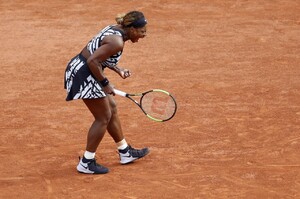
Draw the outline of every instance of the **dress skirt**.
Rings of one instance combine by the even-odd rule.
[[[84,57],[80,54],[78,54],[78,55],[71,59],[66,68],[65,72],[64,85],[65,90],[66,88],[67,94],[66,101],[68,101],[78,99],[93,99],[102,98],[106,96],[106,95],[99,83],[96,81],[91,72],[87,64],[87,61],[85,57]]]

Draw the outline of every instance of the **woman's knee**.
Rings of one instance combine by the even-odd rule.
[[[113,113],[112,112],[111,110],[103,110],[103,112],[98,114],[95,114],[94,116],[95,120],[105,124],[108,124],[111,118]]]
[[[111,97],[109,101],[110,102],[109,105],[110,103],[110,108],[112,115],[115,114],[117,114],[117,105],[113,98]]]

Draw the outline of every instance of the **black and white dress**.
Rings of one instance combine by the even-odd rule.
[[[67,96],[66,100],[69,101],[75,99],[90,99],[101,98],[106,96],[100,85],[93,76],[87,64],[87,61],[80,53],[73,58],[69,62],[65,71],[64,87],[67,91]],[[112,35],[118,35],[124,38],[124,33],[120,30],[114,28],[116,25],[110,25],[101,30],[87,45],[88,50],[92,55],[101,45],[101,43],[105,36]],[[112,68],[117,65],[122,55],[122,51],[119,51],[118,53],[110,57],[106,60],[100,63],[104,69],[106,67]]]

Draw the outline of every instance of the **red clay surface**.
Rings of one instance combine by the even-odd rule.
[[[0,2],[1,66],[1,95],[0,198],[209,198],[300,198],[300,64],[300,17],[299,2],[292,0],[275,1],[271,0],[242,1],[238,0],[221,1],[213,0],[157,0],[149,1],[127,0],[82,1],[34,0],[15,0]],[[97,160],[111,169],[110,174],[94,176],[78,174],[75,168],[85,148],[86,135],[93,118],[81,101],[66,102],[63,86],[63,77],[66,64],[101,28],[114,22],[116,14],[136,9],[143,11],[149,20],[148,36],[137,44],[127,43],[120,65],[132,69],[133,76],[125,81],[107,69],[106,74],[116,87],[127,92],[138,92],[158,87],[170,91],[176,98],[179,106],[177,114],[170,122],[157,123],[147,119],[132,102],[120,97],[116,97],[126,138],[135,147],[149,146],[152,152],[144,159],[126,166],[120,165],[114,142],[107,134],[99,147],[97,154]]]

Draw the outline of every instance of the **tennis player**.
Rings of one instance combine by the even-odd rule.
[[[95,154],[98,147],[107,129],[110,135],[115,141],[119,154],[121,164],[127,164],[145,156],[149,153],[149,148],[144,148],[139,150],[132,147],[125,140],[118,115],[116,104],[113,98],[114,92],[113,88],[109,81],[105,76],[104,69],[108,68],[114,71],[124,79],[130,77],[131,73],[128,69],[118,67],[118,63],[121,57],[126,40],[134,43],[146,36],[146,29],[147,21],[143,13],[138,11],[132,11],[116,17],[117,24],[107,26],[98,33],[95,37],[90,40],[80,53],[70,60],[65,71],[65,82],[64,86],[67,91],[67,101],[78,99],[82,99],[85,104],[94,117],[94,120],[88,132],[86,149],[77,166],[77,171],[81,173],[90,174],[104,174],[109,172],[109,169],[102,165],[96,163]]]

